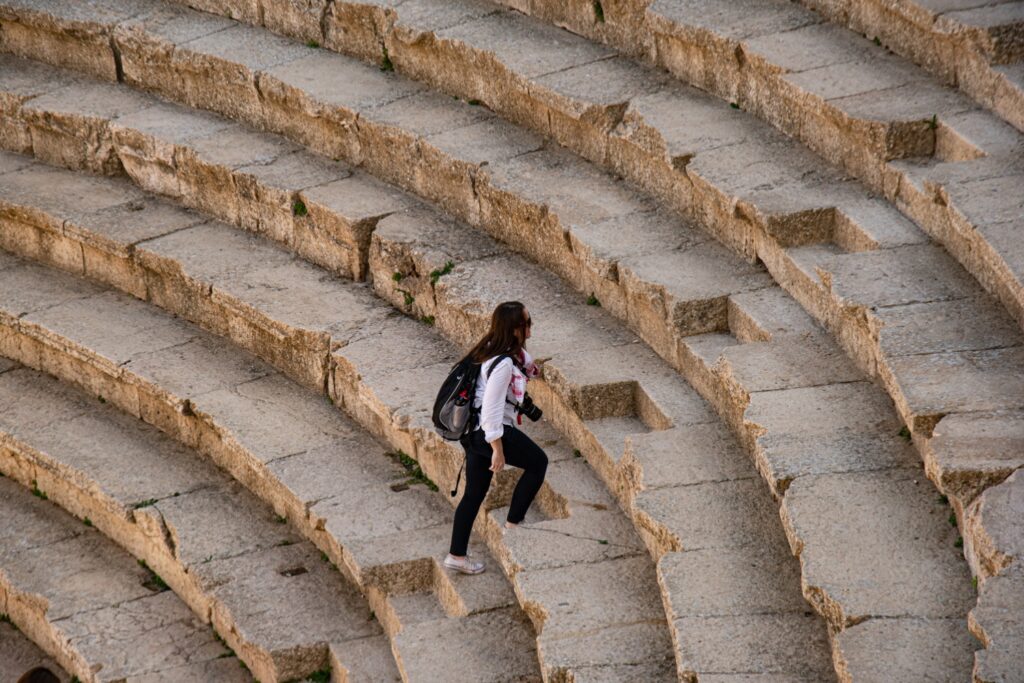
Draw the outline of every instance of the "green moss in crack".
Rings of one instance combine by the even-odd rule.
[[[297,217],[305,217],[308,213],[308,209],[304,203],[301,199],[297,199],[293,202],[292,209],[293,215]]]
[[[595,20],[596,23],[605,23],[605,17],[603,7],[599,0],[594,0],[593,4],[593,8]]]
[[[394,64],[390,58],[389,53],[387,47],[382,45],[382,58],[380,64],[380,70],[384,72],[394,72]]]
[[[451,273],[455,265],[451,260],[445,262],[443,268],[431,271],[430,276],[431,285],[436,285],[440,278]]]

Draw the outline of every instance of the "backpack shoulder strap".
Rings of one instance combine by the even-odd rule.
[[[485,375],[488,379],[495,368],[502,360],[507,358],[511,359],[513,357],[508,354],[501,354],[493,359]]]

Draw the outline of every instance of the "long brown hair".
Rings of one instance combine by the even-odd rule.
[[[506,354],[510,355],[517,363],[520,353],[526,344],[515,333],[526,325],[524,304],[517,301],[508,301],[500,304],[493,311],[489,330],[473,348],[468,355],[475,363],[481,363],[495,356]]]

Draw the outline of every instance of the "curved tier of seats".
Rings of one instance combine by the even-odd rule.
[[[278,681],[298,679],[340,663],[350,680],[397,681],[399,677],[386,640],[360,592],[328,564],[308,542],[304,542],[270,510],[206,460],[134,418],[30,369],[16,369],[0,375],[0,402],[9,407],[0,414],[1,472],[25,486],[42,488],[54,502],[102,532],[151,568],[203,619],[208,619],[259,680]],[[387,504],[401,506],[394,496]]]
[[[298,188],[292,189],[288,194],[284,189],[280,183],[276,184],[270,183],[272,185],[264,189],[258,182],[256,185],[249,183],[241,182],[242,175],[231,172],[229,168],[219,167],[210,160],[195,177],[208,177],[211,173],[216,174],[225,179],[220,185],[225,188],[224,193],[219,196],[217,201],[210,204],[217,207],[221,207],[224,212],[235,212],[240,216],[244,214],[252,215],[260,213],[266,214],[269,206],[260,207],[259,202],[255,200],[249,201],[243,201],[243,196],[229,197],[227,188],[234,187],[238,187],[244,184],[248,184],[249,186],[245,193],[246,197],[254,198],[261,197],[299,197],[300,195],[293,195]],[[161,147],[170,152],[172,157],[181,158],[188,158],[195,161],[188,163],[193,163],[201,157],[194,152],[203,145],[197,142],[198,146],[193,148],[193,152],[188,152],[189,148],[189,143],[179,138],[161,138],[159,132],[152,131],[145,136],[140,135],[139,131],[135,131],[130,134],[135,136],[135,143],[132,148],[136,150],[141,147],[152,148]],[[439,311],[436,319],[435,324],[443,328],[451,330],[457,330],[461,324],[462,333],[456,334],[452,333],[458,338],[460,334],[465,338],[466,332],[469,328],[465,322],[465,315],[459,314],[455,310],[486,311],[486,305],[473,304],[465,301],[454,309],[450,309],[445,306],[442,313]],[[174,170],[174,174],[176,179],[175,185],[179,194],[189,201],[196,196],[194,189],[199,186],[193,184],[193,181],[187,180],[189,173],[183,170]],[[749,328],[749,334],[758,336],[761,338],[766,338],[770,335],[761,328],[754,321],[750,312],[741,312],[737,310],[733,312],[733,316],[737,318],[737,322],[733,325],[737,329],[743,328],[743,324],[740,322],[742,318],[750,319],[750,322],[745,326]],[[153,173],[154,167],[139,163],[139,158],[135,156],[134,167],[135,171],[133,175],[136,179],[144,185],[148,182],[147,178],[157,177],[157,174]],[[626,377],[636,376],[638,369],[636,362],[636,352],[632,352],[628,360],[620,361],[616,361],[616,365],[626,371]],[[380,239],[386,231],[385,224],[390,225],[395,222],[400,233],[401,221],[401,217],[395,215],[393,221],[387,217],[380,222],[374,236],[375,241]],[[940,631],[947,630],[955,642],[955,632],[963,632],[963,623],[958,628],[954,621],[939,621],[933,626],[937,626]],[[480,247],[472,247],[468,249],[456,249],[452,252],[456,254],[467,252],[486,255],[488,252],[494,254],[495,246],[484,246]],[[425,244],[435,244],[440,245],[442,242],[442,231],[429,232],[429,237],[425,237]],[[410,288],[421,286],[424,282],[428,282],[432,279],[424,277],[420,280],[420,284],[416,285],[416,278],[412,278],[407,282],[403,280]],[[853,654],[860,654],[862,659],[875,654],[870,648],[869,642],[867,647],[858,652],[854,650]],[[583,386],[584,392],[579,391],[578,386],[569,384],[565,387],[570,396],[574,389],[576,394],[586,393],[586,385]],[[621,445],[613,444],[613,438],[609,440],[608,451],[622,453],[621,449]],[[955,651],[962,647],[970,648],[970,643],[962,639],[957,646],[951,649],[947,648],[946,652]],[[414,230],[423,225],[423,219],[419,217],[419,222],[415,221],[411,223],[407,221],[407,228]],[[895,432],[898,428],[898,424],[893,421],[888,438],[895,441]],[[564,367],[567,370],[575,370],[568,366],[562,366],[561,362],[550,361],[549,366],[560,369]],[[552,313],[542,308],[540,311],[540,319],[555,317]],[[194,119],[194,126],[174,126],[173,128],[181,130],[188,130],[195,129],[195,124],[200,122]],[[389,283],[395,282],[388,275],[383,278],[377,278],[375,282],[379,284],[383,281]],[[282,230],[280,224],[278,228],[269,229],[266,231],[283,234],[288,232],[284,228]],[[414,299],[422,301],[429,300],[429,297],[417,297],[415,293],[411,290],[406,291],[412,295]],[[164,118],[168,117],[171,110],[166,105],[162,105],[164,109],[161,111]],[[751,310],[756,310],[758,306],[757,296],[755,296],[750,306]],[[870,530],[862,529],[857,529],[858,536],[865,533],[868,538],[871,532]],[[553,284],[542,288],[549,292],[558,285]],[[590,391],[588,398],[594,398],[600,397],[596,392]],[[224,136],[226,139],[230,139],[230,135],[226,134],[222,128],[218,135]],[[352,345],[348,344],[344,348],[347,353],[353,352]],[[618,395],[613,394],[608,397],[621,398],[622,389],[618,389]],[[539,299],[543,300],[543,295],[539,293],[530,299],[533,300]],[[813,541],[810,545],[817,548],[821,538]],[[311,167],[311,162],[297,164],[302,167]],[[651,480],[655,482],[652,487],[658,485],[656,477],[650,475]],[[767,298],[769,304],[776,303],[771,301],[772,297],[762,295],[762,298]],[[611,434],[615,434],[613,420],[610,423],[611,430]],[[535,279],[539,280],[543,279],[544,274],[538,273]],[[431,272],[429,269],[421,267],[420,272],[425,273]],[[28,244],[32,242],[31,240],[17,241],[21,244]],[[658,519],[659,514],[651,514],[648,518]],[[165,167],[165,173],[171,173],[172,167]],[[660,512],[664,515],[664,511],[658,511],[655,506],[651,506],[655,513]],[[869,481],[863,481],[860,486],[874,483]],[[862,628],[860,629],[854,629],[854,633],[866,631]],[[125,280],[120,276],[114,276],[114,280]],[[841,626],[843,623],[843,616],[838,616]],[[656,465],[656,453],[652,451],[654,458],[654,465]],[[945,660],[939,659],[941,666],[946,664]],[[811,514],[820,514],[820,510],[814,510]],[[567,377],[571,378],[573,373],[564,373]],[[459,242],[455,244],[465,245],[472,243]],[[954,553],[950,551],[949,558],[954,558]],[[593,431],[598,432],[601,427],[595,427]],[[966,580],[961,581],[965,588],[967,584]],[[131,287],[127,285],[122,286],[131,291]],[[444,263],[437,263],[441,270]],[[818,578],[810,580],[818,584]],[[259,145],[260,148],[269,148],[264,145]],[[648,431],[640,425],[636,426],[640,426],[642,431]],[[577,366],[579,367],[581,361],[577,360]],[[663,471],[663,477],[662,481],[665,481],[665,474]],[[428,401],[429,397],[425,397],[423,401]],[[657,418],[648,418],[653,422]],[[706,253],[715,254],[714,250]],[[644,381],[641,381],[640,386],[644,386]],[[194,166],[198,171],[200,171],[200,167]],[[636,380],[632,380],[632,384],[636,384]],[[600,462],[598,463],[599,471],[601,468]],[[717,340],[712,340],[721,343],[721,339]],[[759,304],[764,307],[764,301]],[[430,314],[425,309],[424,314]],[[802,321],[803,325],[807,326],[806,322]],[[635,466],[629,469],[635,471]],[[525,269],[525,266],[520,266],[521,269]],[[593,443],[595,438],[590,437]],[[834,549],[825,552],[834,552]],[[696,473],[697,477],[703,475]],[[298,162],[294,158],[292,162]],[[284,205],[288,207],[288,201]],[[389,233],[393,233],[393,227]],[[433,256],[437,256],[436,250]],[[391,267],[390,263],[385,267]],[[765,287],[768,283],[762,283]],[[579,398],[575,403],[579,404]],[[643,402],[639,398],[637,402]],[[940,638],[937,642],[943,642]],[[444,283],[444,279],[439,281]],[[656,372],[652,374],[656,377]],[[858,409],[854,409],[855,414]],[[885,436],[880,436],[880,438],[885,438]],[[912,465],[912,460],[908,462]],[[404,293],[401,298],[404,299]],[[824,591],[828,592],[829,588]],[[629,365],[631,361],[633,365]],[[853,372],[849,370],[845,372]],[[649,382],[646,377],[644,379]],[[906,561],[910,561],[909,557]]]
[[[50,664],[24,643],[26,637],[61,667],[53,671],[62,682],[68,680],[61,668],[83,683],[131,680],[218,680],[227,683],[251,681],[252,677],[206,624],[202,623],[159,578],[101,534],[46,501],[47,492],[34,486],[31,492],[8,478],[0,478],[0,612],[10,624],[0,622],[0,664],[11,664],[0,672],[5,682],[28,671],[21,667]],[[12,632],[11,623],[22,633]]]

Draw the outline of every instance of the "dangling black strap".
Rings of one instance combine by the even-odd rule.
[[[462,466],[460,468],[456,482],[454,487],[450,492],[451,497],[455,497],[457,494],[457,490],[459,486],[465,465],[466,456],[464,454],[464,458]]]

